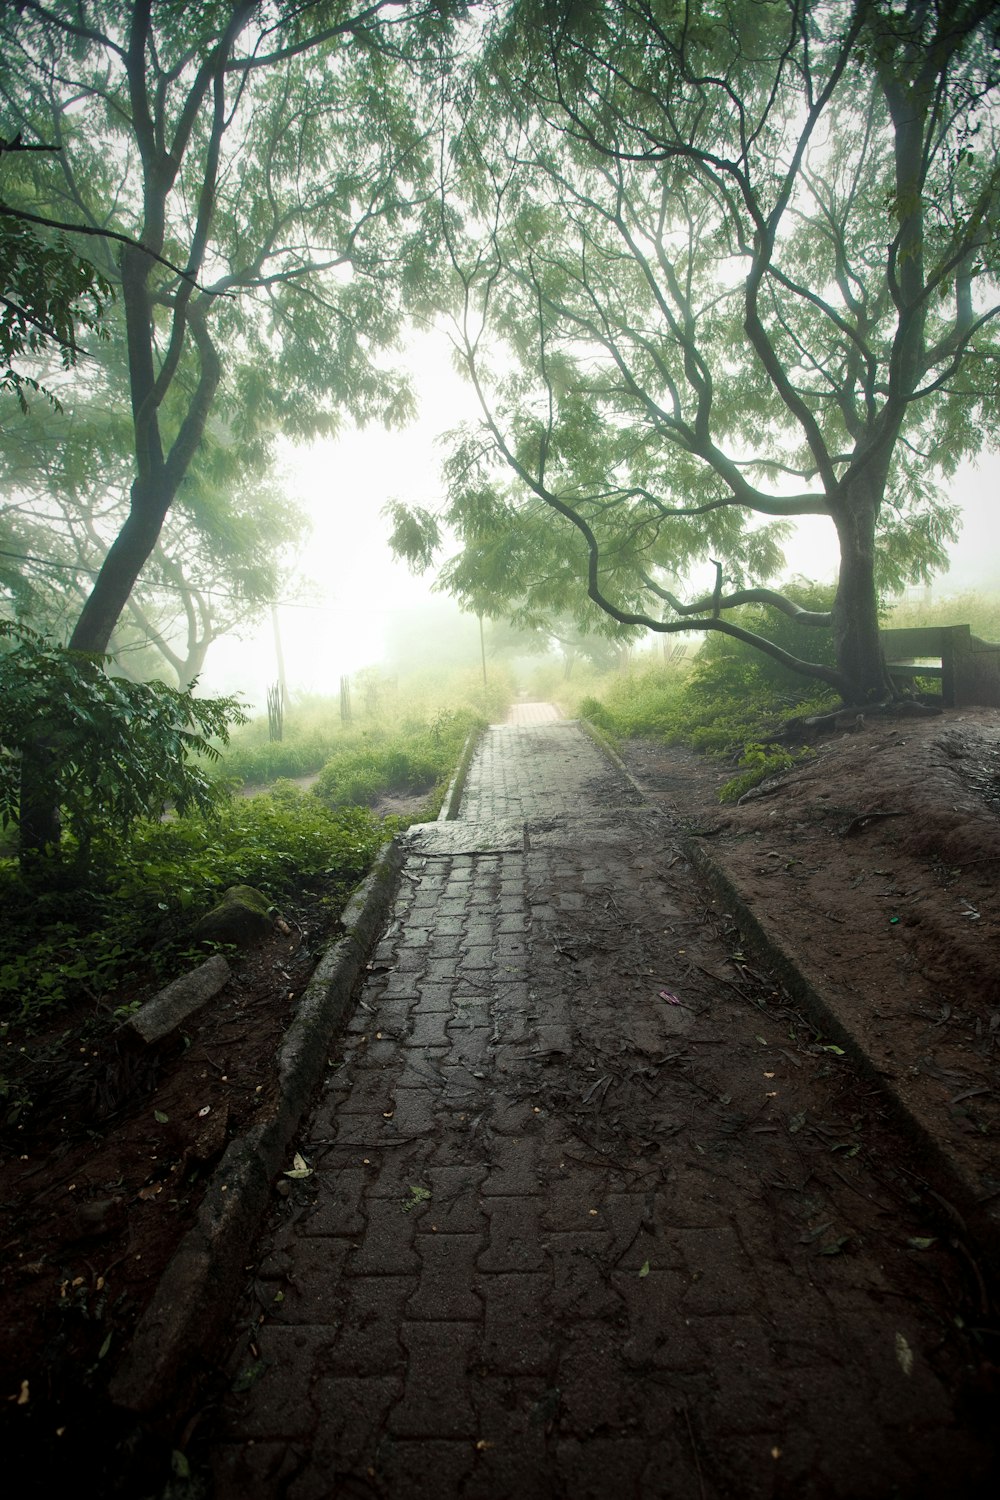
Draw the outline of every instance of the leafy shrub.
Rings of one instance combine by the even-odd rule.
[[[357,806],[333,811],[314,799],[297,793],[291,800],[284,789],[277,795],[233,800],[212,820],[196,817],[140,826],[133,841],[129,869],[122,872],[113,889],[119,898],[141,900],[145,892],[161,891],[159,899],[170,911],[206,910],[226,888],[239,883],[258,887],[276,901],[316,879],[334,877],[345,890],[362,878],[385,836],[379,821],[370,812]]]
[[[743,769],[741,774],[724,783],[719,792],[719,801],[725,804],[735,803],[747,792],[774,775],[792,768],[803,760],[812,758],[813,752],[807,749],[794,753],[776,746],[751,742],[746,745],[738,763]]]
[[[767,776],[794,763],[794,759],[776,747],[762,745],[762,724],[778,727],[783,719],[832,707],[837,696],[821,684],[786,667],[745,643],[715,632],[703,644],[687,677],[666,667],[650,667],[617,679],[605,689],[602,699],[584,698],[579,712],[609,734],[621,738],[643,735],[738,759],[743,771],[723,788],[724,801],[734,800]],[[805,626],[760,604],[732,611],[732,619],[797,655],[818,663],[834,662],[833,633],[821,627]],[[784,591],[804,608],[818,612],[831,608],[833,589],[810,585],[797,585]]]
[[[42,794],[60,808],[80,855],[86,856],[95,840],[124,839],[138,819],[157,813],[167,802],[181,812],[209,809],[216,793],[197,757],[218,758],[210,737],[227,741],[230,724],[244,717],[236,699],[199,699],[158,682],[139,684],[108,676],[105,657],[70,651],[8,621],[0,621],[0,640],[14,641],[13,648],[0,653],[0,817],[4,827],[22,815],[22,770],[35,767]]]
[[[606,733],[614,735],[622,732],[620,721],[605,704],[595,697],[585,696],[579,701],[577,713],[579,717],[585,719]]]
[[[681,708],[682,737],[696,747],[728,752],[756,736],[761,720],[771,715],[780,718],[834,704],[837,696],[821,683],[799,673],[740,641],[718,633],[708,637],[698,654]],[[776,644],[793,655],[821,664],[834,665],[835,657],[832,630],[806,625],[762,605],[751,605],[732,612],[734,622]],[[830,610],[833,600],[833,587],[798,583],[783,591],[801,607],[818,612]]]
[[[276,795],[230,801],[209,818],[199,815],[140,823],[132,830],[127,859],[117,859],[111,846],[95,846],[92,874],[86,886],[40,892],[25,885],[11,861],[0,865],[0,1014],[7,1020],[35,1022],[48,1012],[84,996],[97,1000],[133,975],[150,971],[165,983],[181,963],[190,961],[190,925],[233,884],[249,884],[262,890],[279,906],[306,891],[318,890],[338,905],[365,875],[388,832],[369,811],[355,807],[333,811],[291,787]]]

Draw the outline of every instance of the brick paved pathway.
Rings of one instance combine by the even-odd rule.
[[[858,1086],[831,1055],[798,1047],[785,1013],[762,1010],[722,940],[727,924],[697,889],[666,827],[572,722],[502,725],[489,730],[470,772],[459,821],[414,832],[398,901],[324,1092],[299,1142],[313,1175],[296,1184],[273,1225],[256,1273],[253,1323],[233,1357],[234,1387],[216,1421],[211,1460],[217,1500],[357,1496],[478,1500],[600,1497],[906,1496],[976,1492],[984,1453],[954,1414],[960,1358],[950,1352],[936,1285],[944,1263],[907,1242],[929,1232],[865,1165],[870,1150],[837,1103]]]

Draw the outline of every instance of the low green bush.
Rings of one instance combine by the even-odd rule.
[[[153,682],[139,684],[110,674],[110,657],[70,650],[11,621],[0,619],[0,825],[19,824],[22,860],[60,842],[65,829],[80,871],[86,869],[93,846],[113,839],[125,844],[135,823],[171,804],[181,812],[210,809],[217,790],[205,771],[205,762],[220,759],[212,740],[226,744],[232,724],[246,721],[240,703],[234,698],[206,699]],[[36,824],[44,804],[44,833]]]
[[[486,722],[470,710],[442,711],[428,721],[411,719],[405,722],[397,733],[344,745],[324,766],[312,789],[315,796],[332,808],[356,803],[371,805],[387,794],[414,795],[426,792],[430,796],[437,791],[442,797],[469,734]]]
[[[599,697],[586,697],[579,704],[580,713],[613,738],[650,737],[733,758],[742,769],[722,790],[724,800],[734,800],[767,776],[794,763],[795,757],[764,740],[779,731],[782,720],[834,707],[837,696],[815,680],[793,671],[751,646],[717,632],[706,639],[687,675],[667,666],[650,666],[611,681]],[[804,625],[761,604],[731,612],[733,620],[807,660],[829,665],[834,659],[832,633],[826,628]],[[833,601],[831,588],[800,584],[784,591],[805,609],[827,611]]]
[[[318,891],[331,904],[340,905],[366,873],[389,830],[369,810],[351,806],[334,811],[286,784],[275,794],[230,801],[209,818],[199,815],[140,823],[132,830],[127,859],[114,858],[114,851],[96,847],[87,886],[42,890],[25,883],[12,860],[0,863],[0,1018],[32,1026],[59,1008],[86,996],[97,1002],[137,975],[165,982],[192,960],[190,926],[233,884],[259,887],[279,906]]]
[[[793,768],[804,760],[812,758],[814,752],[808,749],[793,752],[777,746],[751,742],[746,744],[738,763],[742,769],[740,773],[723,784],[719,791],[719,801],[725,804],[736,803],[748,791],[760,785],[770,777]]]
[[[600,726],[619,738],[640,736],[659,737],[669,739],[674,735],[677,707],[683,693],[685,679],[675,672],[655,664],[614,679],[606,691],[603,702],[606,719]],[[585,698],[580,705],[581,716],[594,719],[590,707],[593,700]]]

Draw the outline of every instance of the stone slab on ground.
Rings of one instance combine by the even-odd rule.
[[[216,954],[192,971],[169,984],[144,1004],[122,1024],[121,1032],[148,1046],[153,1046],[173,1035],[185,1021],[219,992],[229,980],[231,971],[226,959]]]

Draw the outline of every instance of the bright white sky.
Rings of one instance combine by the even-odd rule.
[[[320,586],[278,611],[289,689],[336,695],[340,677],[379,661],[387,618],[394,609],[429,598],[433,575],[414,576],[390,555],[382,509],[391,497],[434,510],[441,500],[440,469],[444,454],[437,436],[478,413],[472,392],[452,367],[444,334],[423,340],[411,354],[420,406],[420,419],[405,432],[388,433],[376,426],[302,449],[289,448],[284,463],[290,492],[312,518],[313,530],[300,561],[301,576]],[[953,493],[965,511],[964,531],[953,553],[952,571],[936,583],[934,592],[943,595],[974,587],[1000,592],[1000,521],[1000,455],[986,454],[979,468],[965,465],[953,483]],[[269,620],[247,641],[219,641],[210,652],[202,684],[205,693],[239,691],[255,705],[262,705],[267,685],[278,677],[273,635]],[[823,518],[803,518],[796,538],[786,547],[787,573],[832,580],[836,566],[836,542],[832,524]]]

